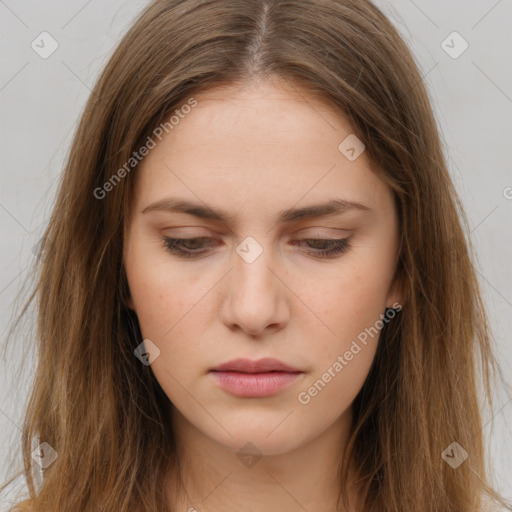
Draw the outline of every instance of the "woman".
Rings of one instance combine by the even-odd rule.
[[[77,130],[39,258],[40,272],[35,295],[39,308],[39,363],[24,428],[23,451],[30,497],[13,510],[193,511],[270,510],[300,511],[484,511],[501,501],[486,477],[477,381],[479,376],[490,399],[490,378],[495,368],[485,314],[462,226],[463,213],[448,174],[428,96],[410,52],[386,17],[369,0],[226,1],[158,0],[149,5],[123,39],[94,88]],[[36,488],[30,467],[42,467],[44,479]]]

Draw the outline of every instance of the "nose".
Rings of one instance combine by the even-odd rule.
[[[269,250],[265,249],[255,261],[249,262],[237,254],[234,255],[234,268],[228,275],[225,284],[223,301],[220,311],[221,319],[226,326],[232,330],[241,330],[252,336],[256,336],[282,329],[289,320],[289,298],[286,287],[280,279],[280,269]]]

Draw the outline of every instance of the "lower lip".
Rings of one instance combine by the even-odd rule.
[[[286,388],[300,376],[302,372],[293,373],[289,372],[246,373],[229,371],[212,371],[211,373],[223,389],[235,395],[242,397],[264,397],[271,396]]]

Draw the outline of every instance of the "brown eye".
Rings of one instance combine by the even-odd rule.
[[[191,258],[203,255],[207,252],[208,247],[213,246],[217,241],[210,237],[199,237],[182,239],[165,237],[163,239],[165,248],[172,253],[183,258]],[[299,245],[304,242],[312,251],[308,251],[315,256],[326,258],[340,255],[348,250],[350,246],[348,239],[333,239],[321,238],[319,239],[305,239],[293,242],[293,245]]]
[[[349,240],[348,238],[342,239],[332,239],[323,238],[319,239],[305,239],[295,242],[305,242],[307,246],[313,249],[312,254],[316,256],[327,257],[335,256],[346,252],[350,247]]]
[[[172,253],[184,258],[190,258],[204,254],[206,242],[216,242],[212,237],[200,237],[181,239],[175,238],[163,237],[164,247]],[[207,245],[213,245],[212,243]]]

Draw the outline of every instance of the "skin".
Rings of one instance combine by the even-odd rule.
[[[137,171],[136,199],[125,239],[125,266],[131,294],[128,306],[137,313],[144,339],[150,339],[161,351],[150,368],[174,406],[170,421],[180,445],[186,493],[174,491],[175,473],[164,483],[177,510],[226,511],[334,511],[338,491],[337,468],[345,446],[351,420],[351,404],[365,381],[377,348],[378,336],[372,339],[304,406],[297,397],[319,379],[350,346],[361,332],[374,325],[387,308],[402,302],[397,280],[393,280],[398,253],[398,221],[392,193],[372,169],[364,151],[354,162],[347,159],[337,147],[353,131],[346,120],[324,103],[279,80],[268,80],[249,86],[218,87],[194,96],[199,103],[145,158]],[[209,372],[212,367],[238,357],[253,359],[272,356],[304,372],[290,387],[269,398],[238,398],[220,388]],[[339,198],[364,204],[371,210],[350,210],[337,215],[276,223],[277,216],[283,209],[303,207]],[[164,210],[144,211],[149,205],[171,196],[218,208],[237,218],[222,222]],[[163,236],[179,238],[213,237],[213,245],[190,245],[204,251],[199,257],[184,260],[164,247]],[[334,257],[322,258],[315,250],[329,248],[296,241],[321,237],[333,239],[350,238],[350,249]],[[250,235],[264,250],[254,262],[248,264],[235,250]],[[262,457],[251,467],[245,466],[236,455],[250,441]]]

